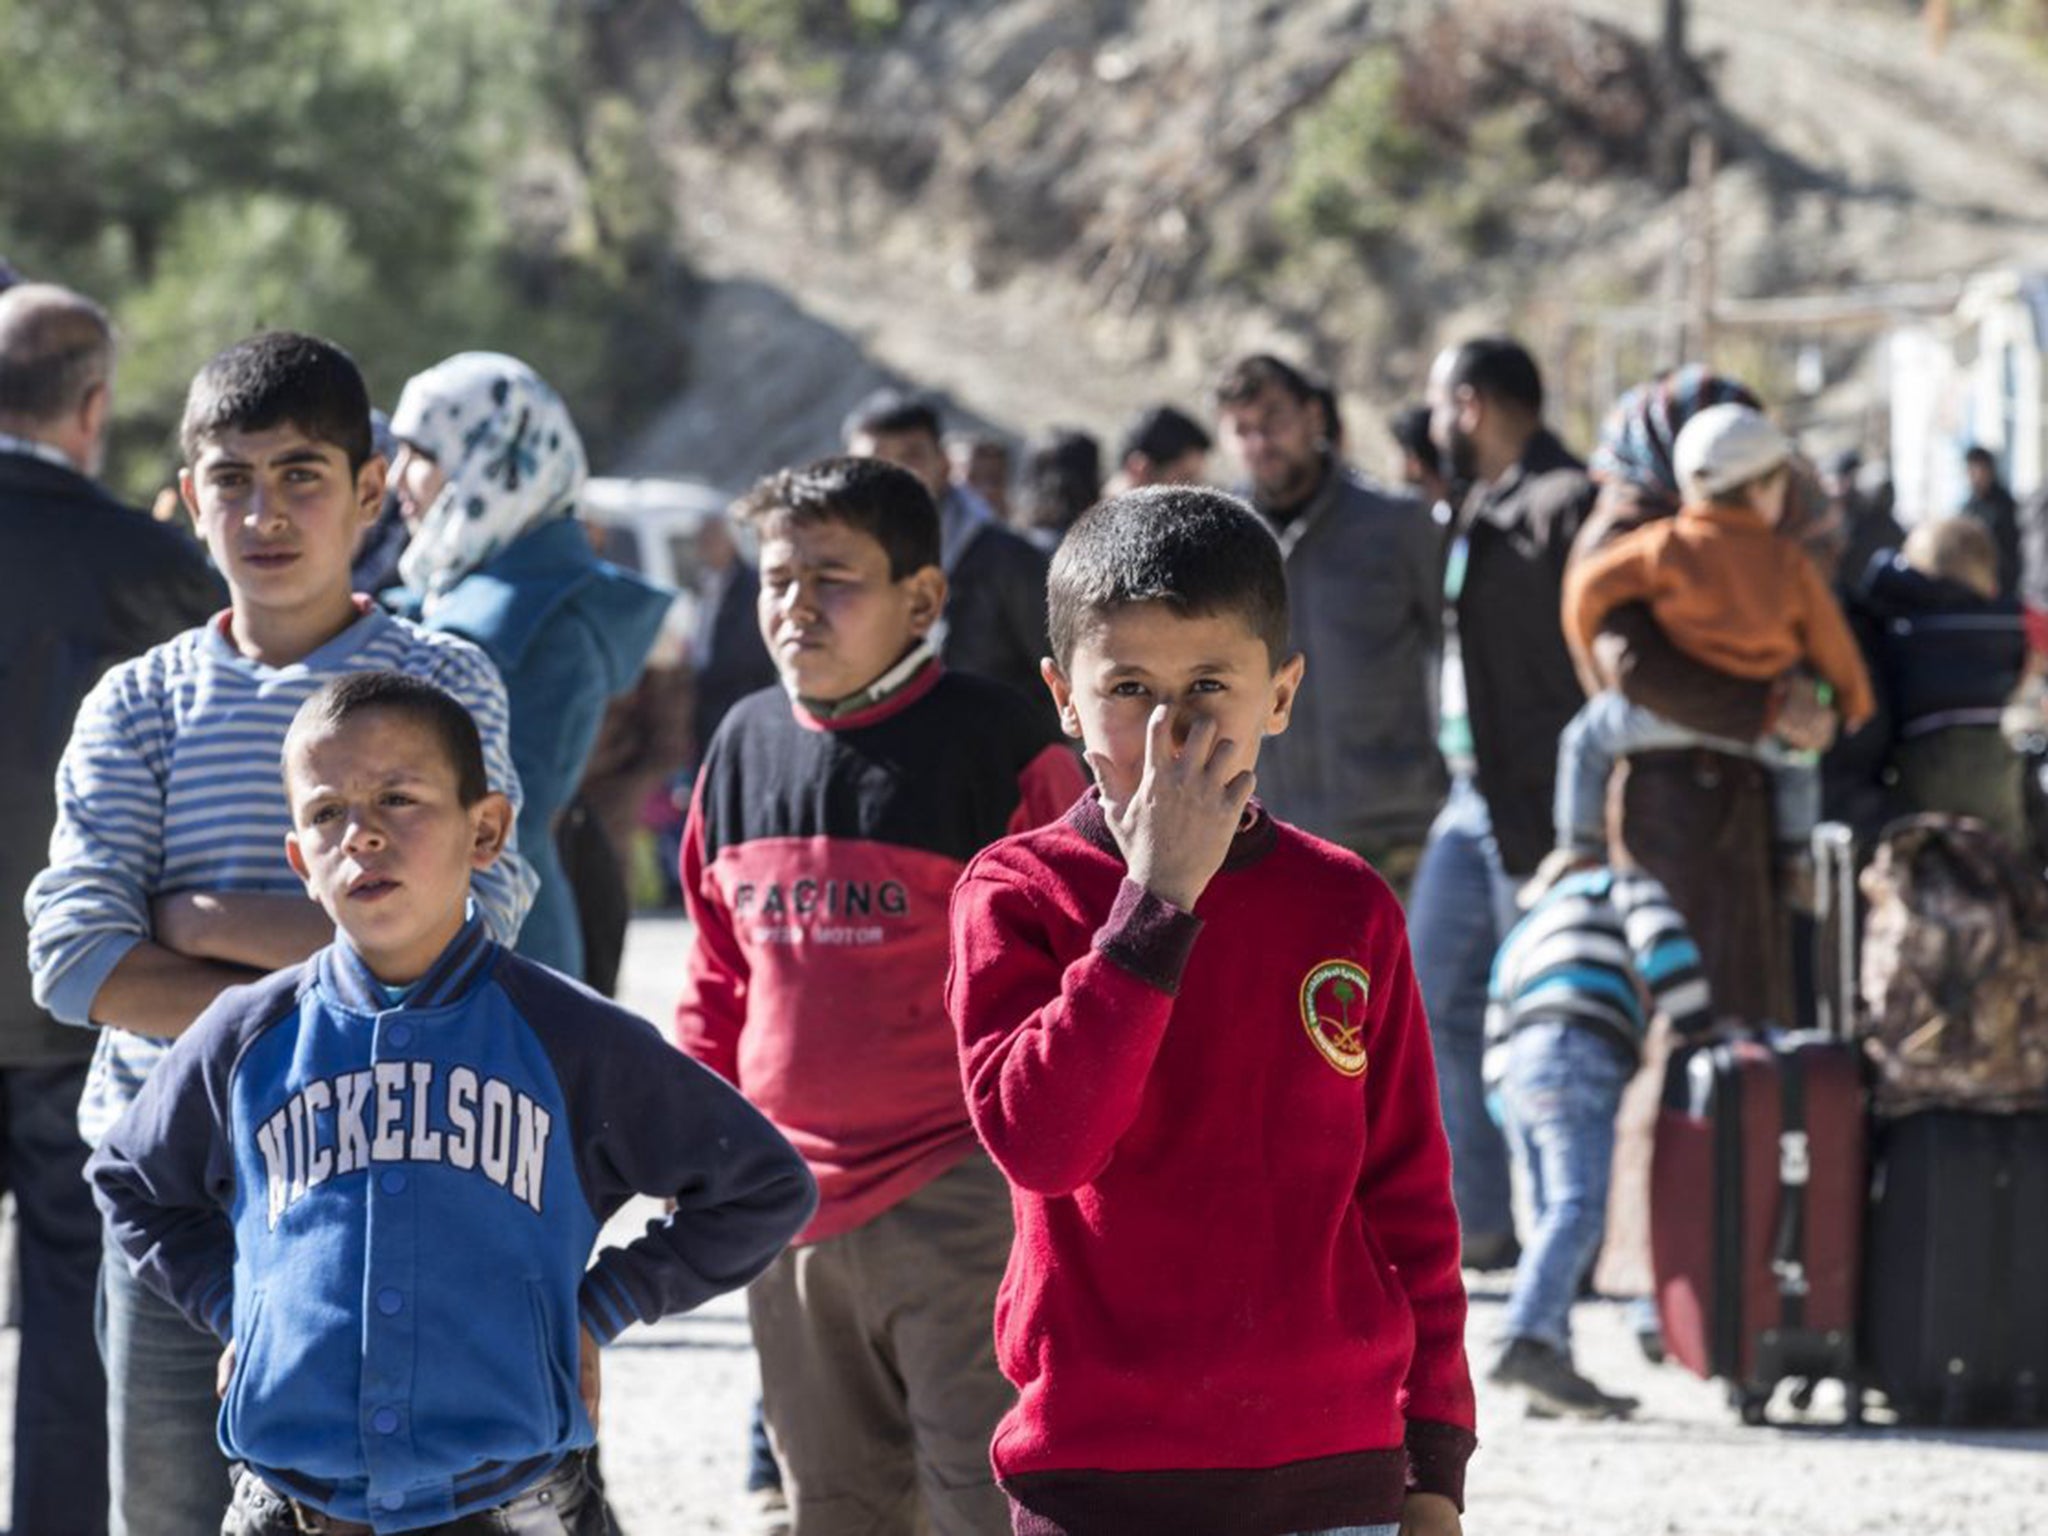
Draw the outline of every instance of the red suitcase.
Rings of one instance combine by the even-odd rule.
[[[1867,1174],[1865,1095],[1861,1060],[1855,1047],[1832,1033],[1805,1033],[1697,1047],[1675,1054],[1666,1082],[1652,1163],[1651,1236],[1659,1313],[1668,1353],[1699,1376],[1725,1380],[1745,1422],[1758,1423],[1777,1383],[1794,1379],[1805,1396],[1819,1378],[1848,1382],[1850,1416],[1861,1417],[1855,1340]],[[1846,880],[1824,862],[1824,906],[1840,905]],[[1832,909],[1824,913],[1824,934],[1842,920]]]

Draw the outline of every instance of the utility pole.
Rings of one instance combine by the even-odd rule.
[[[1661,50],[1666,69],[1675,78],[1685,70],[1688,58],[1687,31],[1689,0],[1664,0]]]
[[[1655,59],[1664,102],[1663,120],[1655,139],[1654,158],[1658,179],[1666,189],[1675,192],[1685,184],[1687,176],[1687,142],[1699,120],[1705,94],[1704,82],[1691,57],[1689,46],[1690,0],[1663,0],[1662,34]]]
[[[1713,133],[1707,127],[1696,128],[1691,141],[1688,202],[1689,237],[1687,244],[1690,272],[1689,294],[1691,301],[1690,360],[1711,366],[1714,350],[1717,313],[1717,242],[1713,185],[1718,169],[1718,150]]]

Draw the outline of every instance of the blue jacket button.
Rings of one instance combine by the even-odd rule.
[[[403,1296],[397,1289],[387,1287],[379,1290],[376,1297],[376,1304],[380,1313],[386,1316],[396,1315],[403,1308]]]

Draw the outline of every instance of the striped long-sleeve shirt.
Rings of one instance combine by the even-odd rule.
[[[475,645],[368,608],[345,631],[297,662],[276,668],[259,664],[237,652],[219,617],[109,671],[83,703],[57,773],[58,816],[46,867],[28,890],[29,961],[36,1001],[65,1024],[90,1025],[92,1002],[124,954],[152,935],[151,901],[158,895],[189,890],[300,894],[304,887],[286,863],[284,840],[292,825],[279,767],[283,738],[300,704],[328,681],[349,672],[390,669],[417,675],[445,689],[469,709],[479,725],[489,783],[519,804],[520,792],[508,749],[508,700],[494,665]],[[100,1036],[79,1111],[80,1131],[93,1146],[134,1097],[171,1042],[107,1027]],[[474,881],[475,903],[494,937],[511,942],[532,899],[535,876],[513,846]]]
[[[1509,934],[1496,956],[1489,991],[1486,1076],[1497,1082],[1504,1063],[1506,1042],[1520,1026],[1537,1021],[1570,1021],[1601,1031],[1632,1059],[1639,1059],[1650,1009],[1663,1013],[1680,1034],[1697,1033],[1712,1022],[1700,952],[1662,884],[1648,876],[1600,868],[1567,876],[1555,884]]]

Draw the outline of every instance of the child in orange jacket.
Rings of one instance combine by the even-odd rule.
[[[1874,689],[1853,635],[1827,581],[1802,548],[1777,530],[1788,499],[1792,444],[1758,411],[1733,403],[1711,406],[1689,420],[1674,446],[1674,464],[1686,502],[1678,514],[1631,531],[1580,560],[1567,573],[1562,606],[1566,637],[1583,676],[1594,677],[1590,656],[1593,639],[1606,615],[1623,604],[1646,601],[1672,643],[1703,663],[1738,676],[1770,680],[1804,664],[1832,686],[1844,727],[1853,731],[1875,712]],[[1606,784],[1616,757],[1647,750],[1702,745],[1760,758],[1776,770],[1776,834],[1782,847],[1804,847],[1819,816],[1819,781],[1814,764],[1791,761],[1776,739],[1733,743],[1693,732],[1608,690],[1595,694],[1559,737],[1556,859],[1602,852]]]

